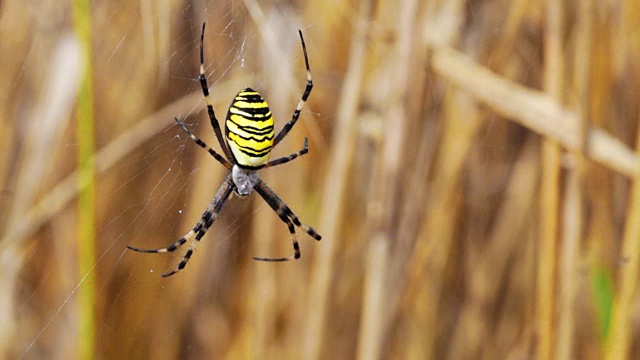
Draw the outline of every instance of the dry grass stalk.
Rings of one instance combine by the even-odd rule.
[[[560,165],[561,150],[557,142],[551,139],[545,139],[542,146],[542,166],[540,214],[540,242],[537,279],[537,329],[536,333],[538,341],[537,353],[541,360],[550,360],[554,341],[553,333],[554,317],[554,302],[556,258],[556,245],[559,233],[558,226],[560,182]],[[564,70],[562,54],[564,19],[563,2],[556,0],[547,0],[546,5],[546,12],[544,74],[544,90],[556,101],[561,102],[564,76]]]

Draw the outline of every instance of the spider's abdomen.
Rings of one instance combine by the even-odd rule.
[[[259,93],[250,88],[246,88],[238,93],[232,102],[228,112],[225,125],[226,140],[238,166],[246,168],[255,168],[260,167],[268,162],[274,139],[274,124],[271,112],[267,103]]]

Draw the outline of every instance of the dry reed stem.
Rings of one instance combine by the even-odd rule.
[[[310,283],[315,285],[309,291],[307,313],[309,317],[304,334],[303,354],[309,359],[318,359],[322,356],[321,352],[324,339],[326,322],[329,311],[328,306],[331,302],[329,296],[335,272],[335,259],[339,244],[343,242],[340,232],[341,220],[344,214],[345,189],[347,184],[348,168],[353,156],[356,135],[357,111],[360,101],[360,94],[365,67],[367,39],[373,7],[372,0],[361,2],[354,24],[352,43],[338,105],[334,132],[335,136],[328,162],[327,173],[332,175],[327,176],[323,192],[322,209],[319,228],[323,231],[324,240],[313,260],[311,279]]]
[[[378,99],[378,103],[389,107],[383,115],[384,134],[374,173],[373,193],[367,205],[367,228],[371,233],[364,235],[369,239],[368,260],[362,310],[358,342],[358,358],[362,360],[380,358],[386,332],[384,318],[379,315],[384,314],[387,307],[387,296],[383,290],[387,288],[389,269],[389,251],[392,242],[399,241],[393,218],[399,207],[399,190],[404,174],[400,168],[403,158],[410,149],[407,146],[407,132],[409,128],[408,100],[411,95],[413,70],[416,66],[414,53],[418,52],[415,46],[417,0],[407,0],[402,3],[397,21],[390,20],[397,28],[398,40],[395,44],[392,71],[387,73],[378,81],[389,84],[390,88],[386,95],[387,99]]]
[[[576,168],[569,172],[563,202],[563,228],[561,254],[559,269],[559,290],[558,307],[559,315],[557,333],[557,340],[555,352],[555,357],[559,359],[571,359],[572,355],[574,339],[575,303],[578,258],[582,224],[582,216],[581,212],[583,204],[581,192],[581,170],[576,163]]]
[[[384,235],[378,234],[371,238],[367,251],[367,258],[365,270],[365,277],[361,315],[362,319],[360,323],[358,342],[357,358],[360,360],[372,360],[381,358],[381,352],[384,342],[385,328],[382,326],[385,312],[380,310],[386,308],[386,303],[385,299],[388,295],[385,291],[385,279],[387,275],[388,260],[389,244],[387,238],[376,238]]]
[[[495,50],[492,50],[491,55],[488,59],[489,62],[488,67],[492,69],[503,67],[509,60],[513,60],[513,52],[517,47],[517,42],[522,31],[521,27],[526,26],[525,21],[536,4],[526,0],[515,0],[510,3],[504,26],[497,44],[494,46]]]
[[[607,360],[614,360],[627,358],[638,353],[637,341],[630,336],[637,332],[637,322],[632,321],[637,313],[638,275],[640,264],[640,180],[635,179],[632,183],[630,196],[625,221],[616,279],[617,281],[610,331],[608,336],[604,354]],[[619,76],[626,76],[628,72],[634,71],[637,77],[638,64],[632,60],[637,59],[640,52],[640,47],[637,40],[637,26],[640,21],[638,14],[640,4],[634,1],[622,1],[619,11],[618,33],[616,38],[621,39],[615,48],[615,66]],[[635,149],[640,153],[640,127],[636,126]],[[640,123],[640,118],[636,116],[636,125]]]
[[[559,284],[560,288],[559,298],[558,339],[555,353],[557,359],[568,359],[573,357],[575,339],[575,303],[578,285],[578,271],[577,267],[580,255],[580,244],[582,237],[584,200],[583,187],[586,168],[584,156],[588,151],[590,139],[588,135],[591,128],[589,124],[590,110],[590,101],[588,88],[590,84],[590,75],[591,39],[592,7],[591,0],[582,0],[579,5],[576,41],[574,71],[574,85],[577,95],[577,102],[578,128],[576,133],[579,137],[580,144],[578,149],[574,149],[574,166],[568,168],[567,178],[563,208],[563,236],[561,247],[561,261],[559,266],[560,278]]]
[[[617,276],[618,284],[614,304],[610,330],[605,349],[605,356],[607,360],[626,359],[630,351],[629,347],[630,342],[632,311],[632,304],[637,293],[638,273],[640,265],[640,179],[635,179],[632,184],[628,213],[627,213],[620,254],[623,264],[619,266]],[[636,148],[640,153],[640,129],[638,127],[636,137]]]
[[[412,114],[424,127],[420,130],[422,135],[409,141],[416,141],[417,148],[405,149],[408,158],[411,152],[415,152],[416,156],[414,163],[403,165],[410,167],[409,177],[403,186],[410,190],[411,196],[405,196],[398,208],[400,215],[399,224],[395,225],[398,232],[393,241],[393,250],[388,271],[386,285],[386,306],[383,312],[383,319],[378,326],[384,328],[385,337],[391,336],[394,332],[392,325],[400,316],[403,297],[409,279],[404,275],[406,265],[412,254],[417,234],[423,220],[423,215],[426,211],[425,204],[427,200],[430,187],[424,185],[429,176],[438,145],[440,124],[434,120],[433,114],[429,110],[438,100],[430,101],[427,97]],[[431,88],[432,84],[426,73],[419,70],[420,66],[416,65],[411,80],[412,93],[415,97]],[[422,25],[417,31],[417,41],[424,40],[424,36],[421,31],[431,27],[435,19],[429,18],[435,14],[423,9],[419,13],[418,24]],[[428,64],[429,52],[417,46],[414,52],[414,64]],[[451,26],[457,22],[451,22],[439,26]],[[455,7],[456,3],[452,1],[446,4]],[[449,28],[449,33],[456,33]],[[418,130],[411,127],[410,131]],[[429,30],[423,32],[429,35]]]
[[[415,238],[423,220],[422,214],[426,212],[425,207],[428,197],[428,187],[424,187],[424,181],[428,178],[429,170],[433,165],[433,160],[436,149],[438,131],[434,122],[429,122],[423,131],[423,135],[420,139],[414,171],[412,172],[408,187],[413,190],[410,198],[406,200],[401,210],[401,221],[398,227],[398,241],[395,246],[398,253],[394,259],[395,263],[391,264],[390,273],[386,276],[388,277],[386,293],[387,309],[383,314],[384,320],[380,326],[384,327],[388,337],[393,329],[390,325],[400,316],[403,295],[408,279],[404,274],[406,264],[412,253]]]
[[[450,88],[446,95],[444,115],[448,120],[444,127],[444,132],[431,191],[427,205],[427,211],[417,237],[415,250],[407,264],[405,275],[409,280],[405,292],[403,304],[407,321],[411,324],[413,337],[408,341],[407,356],[413,358],[427,358],[433,354],[438,332],[439,299],[442,293],[447,262],[456,230],[455,223],[457,210],[459,203],[459,189],[462,170],[474,138],[481,125],[475,101],[464,93]]]
[[[536,324],[537,328],[537,356],[542,360],[547,360],[551,359],[553,344],[554,304],[556,257],[556,246],[558,238],[558,225],[560,182],[560,148],[555,140],[545,138],[542,147],[542,169],[540,211],[540,233],[537,270]],[[544,90],[556,101],[561,103],[564,74],[562,51],[563,21],[563,3],[558,0],[546,0],[546,9],[544,73]]]
[[[560,264],[560,292],[558,322],[558,341],[555,354],[557,359],[568,359],[573,357],[573,348],[575,341],[575,298],[578,286],[578,274],[577,267],[580,255],[580,243],[582,238],[584,197],[582,193],[584,184],[585,164],[584,154],[588,152],[590,139],[587,135],[590,129],[590,99],[589,95],[590,77],[591,40],[592,36],[591,29],[593,10],[590,0],[585,0],[580,2],[578,9],[578,18],[576,40],[576,50],[573,69],[574,87],[577,94],[577,106],[578,126],[576,133],[579,137],[580,148],[576,149],[573,158],[575,164],[567,169],[567,176],[563,209],[563,234]]]
[[[425,45],[434,47],[443,46],[452,46],[458,39],[463,28],[464,20],[464,10],[466,3],[464,0],[453,0],[447,1],[431,0],[427,0],[425,6],[423,18],[425,18],[422,34]]]
[[[26,132],[30,135],[25,138],[20,155],[22,166],[18,166],[16,186],[13,203],[7,207],[6,224],[10,229],[29,215],[29,208],[40,192],[43,179],[52,169],[51,154],[58,146],[68,124],[78,90],[78,84],[80,80],[80,49],[77,41],[72,35],[65,35],[58,40],[53,57],[47,67],[49,76],[43,86],[43,95],[50,94],[52,95],[39,97],[25,121]],[[11,236],[11,232],[5,232],[2,241],[3,246],[0,250],[0,282],[3,294],[0,298],[0,324],[10,324],[14,322],[15,281],[23,260],[22,238]],[[3,326],[0,330],[0,349],[9,349],[15,327]],[[71,186],[78,186],[74,181]]]
[[[443,124],[443,133],[434,171],[434,180],[430,187],[430,194],[419,230],[416,237],[414,251],[406,262],[402,278],[406,279],[403,290],[402,315],[405,319],[408,332],[407,346],[402,349],[406,358],[426,358],[433,356],[438,332],[438,321],[439,301],[444,279],[444,272],[454,233],[453,225],[458,208],[458,190],[460,174],[464,160],[480,125],[475,102],[469,97],[455,90],[447,90],[444,95],[443,116],[449,120]],[[423,36],[427,46],[446,46],[456,41],[463,22],[464,1],[455,1],[441,2],[435,0],[426,2],[425,10],[428,21],[424,21]],[[424,286],[424,281],[427,277],[429,286]]]
[[[479,254],[469,258],[477,259],[467,266],[475,270],[469,276],[467,303],[464,307],[456,328],[454,338],[449,345],[448,358],[453,359],[470,359],[477,358],[482,349],[482,345],[491,340],[489,335],[494,331],[490,311],[499,300],[504,283],[496,278],[496,274],[503,274],[507,272],[511,260],[522,252],[521,247],[525,245],[521,240],[527,231],[526,226],[531,215],[529,210],[535,203],[536,188],[538,183],[537,168],[539,160],[536,153],[538,147],[537,142],[530,137],[523,147],[516,161],[505,189],[506,195],[496,213],[496,221],[489,235],[488,242],[478,249]]]
[[[631,186],[631,191],[626,215],[621,248],[619,254],[619,261],[616,278],[617,282],[609,335],[605,346],[604,357],[608,360],[624,359],[638,353],[637,342],[632,336],[638,330],[633,326],[638,324],[632,320],[637,313],[638,275],[640,264],[640,180],[634,179]],[[624,72],[630,69],[638,70],[637,64],[629,59],[637,59],[640,52],[640,47],[637,41],[637,26],[640,19],[637,15],[640,8],[640,4],[633,1],[622,1],[619,12],[621,18],[619,22],[617,38],[623,39],[615,49],[617,70],[621,76],[627,75]],[[636,127],[635,150],[640,153],[640,127]],[[640,118],[636,116],[636,124],[640,124]]]
[[[498,113],[531,130],[545,137],[556,141],[561,145],[571,151],[581,151],[583,144],[579,134],[579,118],[577,113],[564,108],[545,93],[530,89],[501,77],[478,65],[463,53],[448,47],[437,47],[432,58],[434,70],[441,75],[489,106]],[[634,178],[640,175],[640,157],[620,141],[599,128],[591,128],[587,135],[587,155],[595,161],[613,170]]]

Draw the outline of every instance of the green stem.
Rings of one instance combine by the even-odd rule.
[[[90,359],[95,357],[95,311],[96,277],[94,269],[95,261],[95,188],[94,149],[94,130],[92,80],[90,9],[88,0],[74,0],[73,4],[75,32],[80,44],[83,68],[83,72],[78,95],[78,102],[76,111],[77,121],[78,163],[79,168],[78,233],[79,278],[84,280],[79,290],[79,326],[78,359]]]

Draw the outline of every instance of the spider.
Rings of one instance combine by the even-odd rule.
[[[287,163],[308,152],[308,139],[305,137],[302,149],[288,156],[269,161],[270,152],[288,133],[297,121],[313,87],[306,47],[301,30],[298,31],[304,56],[307,76],[307,82],[304,92],[293,113],[292,117],[275,137],[273,117],[267,103],[259,93],[250,88],[243,89],[236,95],[229,108],[225,124],[225,137],[224,139],[211,102],[204,66],[204,43],[205,23],[203,23],[200,40],[200,67],[199,80],[205,100],[211,124],[224,155],[221,155],[196,136],[176,116],[175,121],[197,145],[204,149],[226,168],[230,171],[196,225],[180,239],[167,247],[156,249],[143,249],[127,245],[128,249],[139,252],[152,253],[173,252],[189,241],[189,248],[175,269],[164,273],[162,277],[168,277],[183,269],[187,264],[200,240],[211,226],[222,209],[225,203],[233,192],[240,197],[245,197],[256,191],[276,213],[287,226],[290,233],[294,252],[291,256],[278,258],[252,257],[256,260],[276,262],[300,258],[301,254],[295,231],[296,225],[316,240],[321,240],[321,236],[312,228],[302,223],[287,205],[258,175],[258,170]]]

